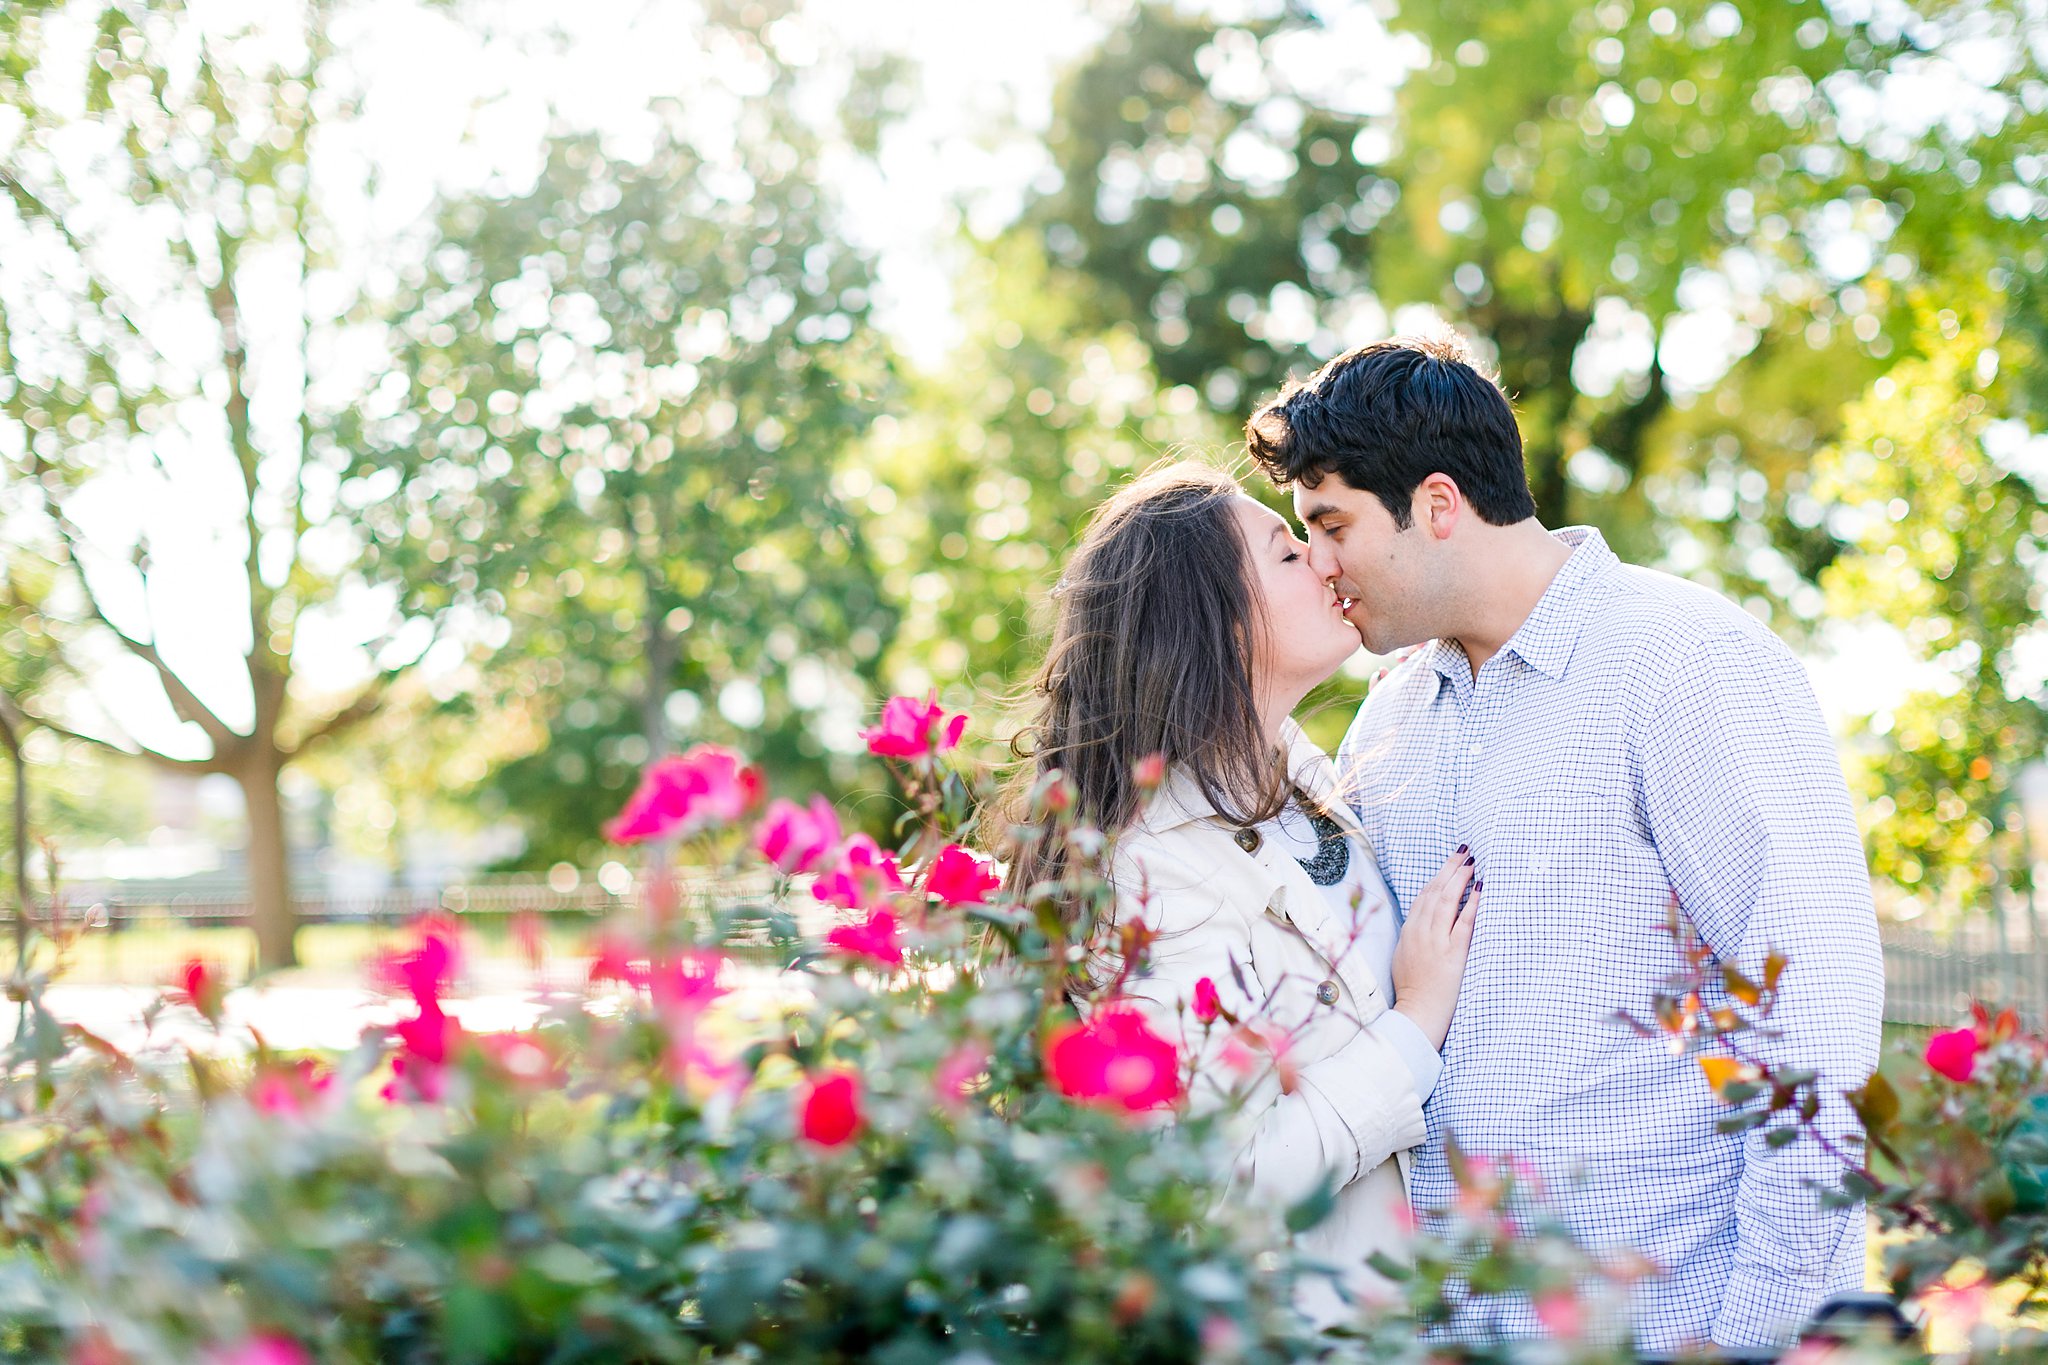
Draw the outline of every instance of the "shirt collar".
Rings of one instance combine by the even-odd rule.
[[[1595,527],[1579,526],[1556,529],[1550,534],[1573,550],[1530,614],[1502,648],[1502,653],[1513,653],[1538,672],[1554,680],[1563,676],[1591,599],[1581,590],[1620,562]],[[1455,685],[1470,673],[1464,651],[1449,639],[1437,639],[1427,646],[1427,662],[1444,680]]]

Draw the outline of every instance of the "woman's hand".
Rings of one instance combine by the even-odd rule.
[[[1483,883],[1473,883],[1474,861],[1463,844],[1439,872],[1421,891],[1407,911],[1392,964],[1396,1004],[1392,1007],[1410,1017],[1435,1047],[1441,1049],[1454,1012]]]

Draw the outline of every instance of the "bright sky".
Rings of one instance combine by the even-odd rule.
[[[630,138],[655,97],[680,94],[704,104],[703,62],[684,6],[633,0],[510,0],[493,10],[506,31],[530,36],[486,45],[444,12],[426,14],[410,0],[374,0],[340,37],[367,78],[365,116],[327,149],[377,166],[375,197],[336,206],[346,237],[372,269],[380,244],[404,235],[429,209],[436,191],[519,181],[535,157],[551,105],[570,122]],[[882,253],[879,317],[916,360],[936,362],[955,339],[949,283],[962,202],[973,221],[993,227],[1012,214],[1046,157],[1032,139],[998,132],[1046,124],[1055,73],[1100,33],[1083,0],[1035,0],[1031,5],[963,5],[954,0],[816,0],[807,8],[826,45],[854,43],[912,53],[920,65],[921,97],[889,135],[878,172],[842,175],[853,232]],[[218,458],[193,457],[169,483],[109,490],[85,511],[93,530],[113,545],[144,524],[158,547],[156,593],[147,605],[118,586],[131,576],[109,563],[99,575],[117,618],[143,634],[153,618],[168,657],[231,724],[247,724],[250,697],[233,652],[245,635],[220,604],[237,599],[238,499],[223,495]],[[1363,5],[1343,10],[1345,30],[1301,45],[1287,69],[1361,108],[1383,107],[1404,63]],[[1826,706],[1838,717],[1880,709],[1926,678],[1886,631],[1842,630],[1813,669]],[[329,619],[301,625],[299,672],[339,691],[369,669],[362,646],[390,617],[389,599],[360,594]],[[111,714],[136,737],[190,754],[204,752],[204,741],[175,722],[141,662],[110,651],[95,691]],[[1704,387],[1718,378],[1718,367],[1687,373],[1689,360],[1725,347],[1730,305],[1704,286],[1695,318],[1681,320],[1666,340],[1676,381]],[[1648,332],[1622,307],[1582,358],[1591,387],[1648,364]],[[210,0],[222,22],[262,13],[263,0]],[[532,40],[550,29],[564,33],[560,48]],[[1384,329],[1385,314],[1365,309],[1360,322]],[[452,666],[458,648],[429,665]]]

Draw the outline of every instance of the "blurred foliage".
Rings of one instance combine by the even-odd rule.
[[[1717,586],[1801,645],[1831,648],[1830,615],[1883,623],[1955,683],[1878,716],[1857,741],[1876,869],[1947,912],[1982,906],[1991,879],[2026,885],[2012,786],[2043,740],[2023,664],[2031,637],[2032,496],[1984,444],[2043,428],[2048,336],[2048,91],[2037,11],[2022,0],[1928,0],[1867,11],[1800,0],[1285,2],[1256,8],[1098,0],[1099,39],[1057,83],[1042,175],[1013,225],[966,248],[954,295],[964,339],[941,364],[918,369],[876,327],[877,262],[850,241],[839,187],[887,167],[882,141],[917,94],[912,57],[854,48],[797,2],[707,5],[683,97],[606,136],[551,124],[529,172],[446,203],[372,271],[347,274],[308,171],[308,138],[357,111],[323,76],[325,3],[268,20],[307,38],[303,63],[268,66],[243,33],[184,23],[176,0],[82,0],[10,11],[0,69],[28,121],[0,149],[18,240],[0,276],[7,509],[29,530],[4,556],[0,677],[54,720],[86,715],[108,635],[82,587],[133,589],[156,568],[146,543],[114,534],[88,580],[51,514],[96,479],[160,480],[183,451],[232,453],[246,478],[253,687],[278,701],[278,756],[323,725],[396,709],[318,767],[351,848],[387,856],[414,827],[516,819],[529,866],[596,856],[596,830],[646,756],[685,741],[744,738],[789,780],[857,795],[878,833],[895,809],[853,736],[878,691],[934,688],[997,717],[980,738],[994,756],[1037,656],[1043,596],[1090,509],[1121,479],[1168,454],[1232,459],[1236,423],[1283,381],[1353,344],[1438,318],[1467,333],[1516,399],[1545,521],[1598,523],[1623,555]],[[355,576],[399,590],[382,662],[410,661],[431,622],[445,641],[433,682],[325,698],[287,677],[298,616]],[[256,260],[285,261],[340,302],[299,318],[308,365],[346,345],[383,356],[368,389],[312,399],[314,374],[242,365],[218,320]],[[57,17],[99,34],[84,113],[51,112],[25,82]],[[178,205],[155,229],[165,291],[82,233],[97,195],[125,214]],[[181,298],[217,340],[167,357],[148,311]],[[1333,740],[1360,685],[1347,674],[1318,693],[1317,737]],[[1967,578],[1966,606],[1896,587],[1945,563]],[[76,168],[51,151],[59,129],[93,127],[107,140]],[[231,398],[253,374],[288,414],[269,424]],[[1996,365],[1947,354],[1942,308]]]
[[[1107,315],[1146,318],[1164,376],[1197,386],[1222,415],[1239,418],[1278,383],[1346,347],[1381,335],[1403,304],[1426,304],[1479,341],[1517,401],[1540,510],[1551,525],[1593,519],[1626,554],[1655,560],[1676,525],[1690,526],[1731,568],[1734,589],[1764,584],[1782,601],[1825,562],[1832,545],[1781,507],[1802,492],[1811,452],[1832,433],[1838,410],[1891,350],[1898,282],[1931,270],[1975,282],[2004,255],[2040,255],[2023,205],[1992,195],[2034,183],[2044,91],[2015,6],[1938,6],[1865,24],[1811,3],[1588,4],[1565,0],[1507,7],[1435,0],[1392,6],[1291,7],[1271,21],[1239,24],[1167,4],[1142,4],[1064,84],[1051,144],[1062,181],[1025,219],[1054,255],[1094,279],[1089,296]],[[1994,134],[1959,113],[1911,136],[1881,116],[1888,83],[1949,78],[1970,87],[1940,46],[1998,42],[2016,51],[1987,97],[2009,106]],[[1390,99],[1351,69],[1333,77],[1316,45],[1354,43],[1391,79],[1415,68]]]
[[[1093,508],[1119,483],[1159,460],[1188,455],[1220,458],[1228,437],[1188,388],[1161,388],[1148,349],[1126,324],[1088,331],[1078,301],[1086,283],[1008,238],[971,263],[959,285],[970,336],[938,374],[916,378],[899,413],[878,424],[860,468],[847,475],[862,492],[891,599],[907,604],[891,658],[895,686],[913,693],[934,682],[982,702],[1000,699],[1035,667],[1043,643],[1040,611],[1066,552]]]
[[[1284,8],[1254,22],[1159,2],[1108,8],[1124,20],[1062,84],[1049,148],[1061,174],[1014,231],[1092,282],[1080,296],[1099,319],[1136,318],[1166,379],[1193,386],[1220,416],[1238,419],[1289,374],[1386,332],[1404,305],[1422,305],[1469,335],[1515,397],[1540,510],[1549,525],[1592,520],[1628,558],[1669,567],[1729,592],[1797,641],[1817,633],[1825,607],[1915,631],[1921,656],[1961,674],[1957,691],[1902,707],[1866,771],[1876,869],[1911,886],[1928,870],[2026,884],[2015,835],[1987,862],[1985,841],[2014,818],[2008,787],[2042,740],[2034,702],[2006,696],[2012,645],[2032,621],[2030,490],[2001,474],[1975,438],[1998,418],[2042,424],[2028,338],[2048,329],[2041,302],[2048,101],[2037,15],[2025,5],[1929,3],[1866,14],[1801,2],[1472,4],[1459,0]],[[1999,583],[1972,583],[1946,642],[1935,644],[1917,598],[1883,602],[1870,576],[1890,548],[1848,534],[1832,503],[1903,507],[1882,521],[1909,552],[1984,567]],[[2014,379],[1955,427],[1960,395],[1922,394],[1921,313],[1941,299],[1982,300],[1983,345]],[[1926,453],[1915,474],[1840,457],[1885,435]],[[1347,44],[1398,85],[1389,96],[1318,56],[1317,44]],[[1926,421],[1938,410],[1959,444],[1937,457]],[[1940,898],[1950,910],[1983,904],[1980,886]],[[1996,515],[1954,517],[1983,496],[1998,499]],[[1857,562],[1828,577],[1845,545]]]
[[[1986,431],[2003,405],[2000,373],[2033,371],[2040,358],[2010,337],[2000,350],[1997,317],[1958,299],[1921,301],[1912,350],[1845,411],[1842,439],[1817,462],[1815,489],[1848,547],[1823,575],[1832,615],[1844,620],[1875,619],[1897,628],[1915,659],[1955,677],[1951,689],[1915,689],[1893,710],[1866,723],[1857,772],[1874,872],[1951,913],[2006,885],[2024,893],[2031,885],[2030,860],[2013,790],[2021,767],[2039,757],[2048,729],[2038,678],[2030,689],[2014,649],[2037,628],[2044,594],[2037,575],[2048,536],[2048,508],[2031,481],[1999,465],[1987,451]]]
[[[882,594],[866,527],[833,488],[833,475],[891,387],[891,360],[869,324],[873,263],[844,242],[820,169],[840,133],[815,127],[798,108],[799,73],[777,44],[795,41],[763,12],[703,30],[728,125],[708,127],[681,101],[654,110],[648,139],[619,148],[592,134],[556,133],[531,187],[450,204],[437,223],[438,241],[393,302],[397,366],[349,439],[371,574],[398,586],[415,612],[465,607],[501,625],[500,647],[457,707],[520,716],[545,742],[497,767],[488,788],[526,826],[529,864],[591,855],[600,822],[647,758],[685,740],[745,732],[779,770],[808,781],[853,777],[854,707],[876,687],[875,668],[900,608]],[[891,77],[888,67],[854,70],[838,107],[853,120]]]

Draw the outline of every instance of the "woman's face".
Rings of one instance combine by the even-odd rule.
[[[1264,622],[1263,645],[1254,663],[1255,682],[1266,695],[1299,697],[1332,675],[1361,645],[1360,635],[1343,614],[1342,605],[1331,586],[1311,567],[1306,548],[1284,518],[1249,497],[1239,497],[1234,505],[1240,533],[1243,537]]]

